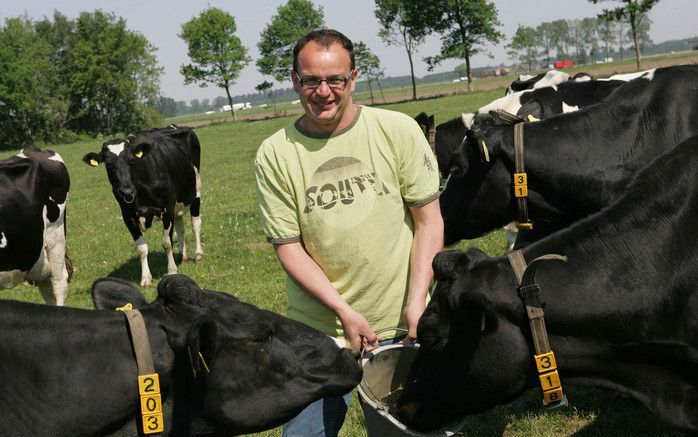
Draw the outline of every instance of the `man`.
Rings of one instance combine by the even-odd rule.
[[[401,113],[354,105],[352,98],[356,76],[352,42],[339,32],[322,28],[299,39],[294,49],[292,81],[304,110],[302,117],[265,140],[258,150],[255,162],[258,195],[265,232],[287,274],[288,316],[314,327],[334,337],[343,338],[357,349],[378,346],[378,332],[391,331],[384,337],[397,337],[396,328],[406,328],[408,340],[415,340],[417,323],[425,308],[428,288],[432,276],[431,261],[443,245],[443,226],[438,203],[438,173],[434,157],[422,132],[414,120]],[[284,436],[335,436],[342,425],[351,394],[343,398],[322,400],[310,406],[284,427]]]

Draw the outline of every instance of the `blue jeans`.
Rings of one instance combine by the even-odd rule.
[[[336,437],[343,424],[347,410],[352,398],[352,391],[342,396],[323,398],[311,404],[283,426],[283,430],[282,437]],[[399,342],[404,336],[400,337],[382,340],[378,343],[381,346],[392,344]]]

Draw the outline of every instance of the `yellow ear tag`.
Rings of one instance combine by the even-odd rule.
[[[481,140],[482,148],[484,153],[485,161],[488,162],[490,161],[488,149],[484,140]]]
[[[529,122],[537,122],[541,120],[537,118],[530,114],[527,117]]]
[[[92,166],[96,167],[100,164],[94,159],[90,159],[89,165],[90,164]]]
[[[143,155],[143,153],[140,149],[139,151],[135,153],[135,155],[137,158],[141,158]]]
[[[116,311],[119,311],[123,312],[134,309],[131,303],[128,303],[120,307],[115,308]]]

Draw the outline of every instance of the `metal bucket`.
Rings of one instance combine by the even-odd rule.
[[[398,343],[377,348],[362,357],[363,377],[358,389],[360,403],[364,413],[368,437],[402,437],[406,436],[423,437],[452,436],[465,425],[465,417],[458,419],[439,430],[425,433],[409,428],[393,416],[388,413],[388,407],[383,403],[383,399],[396,390],[403,388],[416,355],[419,346],[415,344],[408,344]]]

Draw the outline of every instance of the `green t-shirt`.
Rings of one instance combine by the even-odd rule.
[[[354,121],[349,127],[328,137],[314,137],[300,131],[297,122],[278,131],[262,143],[256,155],[255,166],[258,201],[261,208],[263,228],[271,243],[303,242],[306,250],[320,267],[346,302],[365,317],[375,331],[405,326],[402,313],[407,297],[409,274],[409,258],[413,236],[413,224],[407,205],[416,206],[430,202],[438,197],[439,178],[434,156],[421,130],[413,119],[402,113],[360,106]],[[333,336],[343,336],[341,323],[332,312],[300,289],[295,282],[287,277],[288,316]]]

